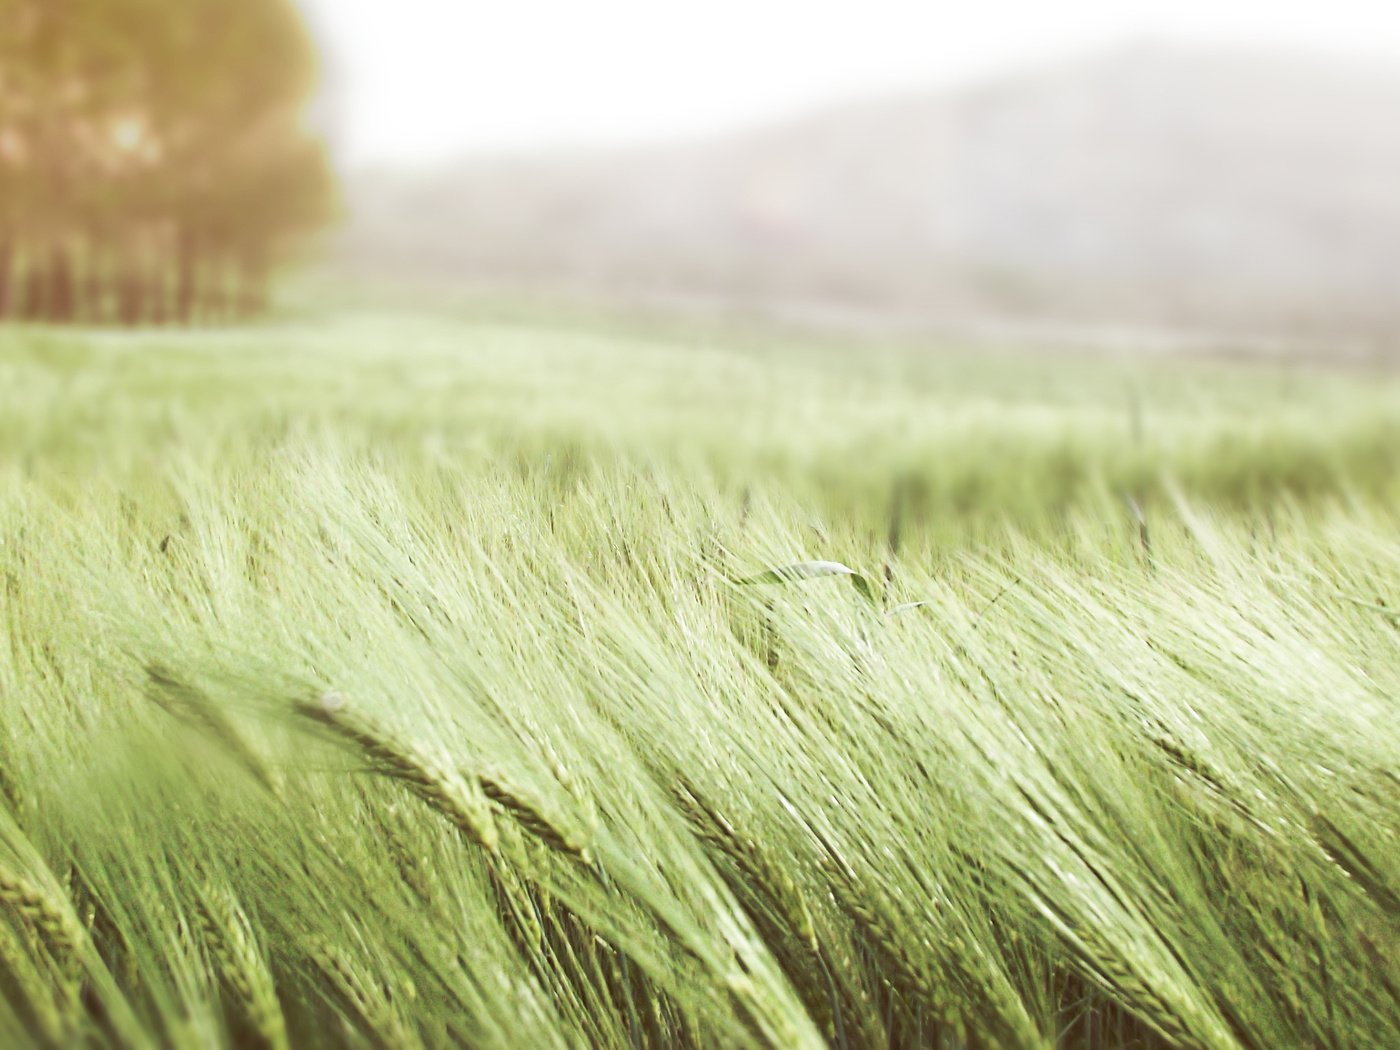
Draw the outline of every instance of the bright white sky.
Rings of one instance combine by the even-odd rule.
[[[327,53],[336,133],[343,163],[426,161],[470,151],[671,137],[739,125],[816,103],[894,88],[945,85],[1048,61],[1136,37],[1280,45],[1359,55],[1400,66],[1400,0],[925,0],[301,0]]]

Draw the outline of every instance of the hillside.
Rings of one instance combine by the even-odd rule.
[[[958,92],[870,100],[722,138],[616,150],[470,159],[431,173],[382,171],[360,175],[349,189],[351,221],[340,242],[341,257],[351,269],[537,290],[851,314],[909,322],[987,317],[1309,336],[1384,333],[1400,328],[1400,303],[1391,290],[1400,250],[1400,76],[1285,55],[1140,45]]]

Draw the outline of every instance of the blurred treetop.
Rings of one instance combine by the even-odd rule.
[[[282,252],[330,218],[334,187],[323,145],[304,128],[304,110],[317,81],[316,55],[295,6],[283,0],[0,0],[0,261],[0,316],[57,321],[190,322],[256,312],[265,304],[270,271]]]

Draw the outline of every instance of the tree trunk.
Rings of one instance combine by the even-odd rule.
[[[48,287],[45,278],[45,270],[37,253],[31,250],[25,254],[23,277],[23,286],[17,316],[24,321],[41,321],[47,316],[47,299]]]
[[[148,271],[147,276],[148,281],[145,292],[147,310],[146,319],[149,324],[164,325],[169,319],[168,273],[163,259]]]
[[[0,320],[8,318],[12,315],[12,294],[13,264],[15,252],[13,238],[7,234],[0,234]]]
[[[119,311],[121,323],[130,327],[138,326],[144,318],[143,283],[140,268],[129,260],[123,260],[119,268],[118,287]]]
[[[88,323],[100,324],[106,321],[106,286],[104,280],[103,254],[98,244],[94,241],[89,241],[84,254],[85,265],[81,297],[81,314]]]
[[[48,262],[48,286],[47,319],[56,323],[70,323],[74,320],[75,292],[71,253],[66,245],[57,245],[50,250]]]
[[[193,232],[187,227],[182,226],[177,234],[176,249],[176,280],[175,303],[176,320],[186,326],[192,323],[197,299],[198,241]]]

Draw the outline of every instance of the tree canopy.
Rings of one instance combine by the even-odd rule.
[[[0,204],[0,316],[57,321],[120,319],[129,324],[212,319],[259,310],[274,263],[298,238],[322,225],[332,214],[333,184],[323,145],[305,127],[304,114],[316,81],[316,53],[291,0],[0,0]]]

